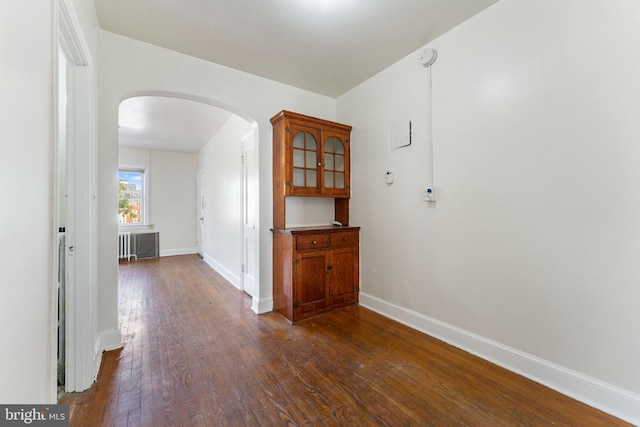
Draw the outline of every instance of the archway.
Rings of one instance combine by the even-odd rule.
[[[159,239],[166,244],[159,249],[160,256],[199,252],[204,260],[237,287],[248,292],[252,298],[252,307],[256,313],[260,295],[258,262],[252,264],[256,284],[249,289],[245,287],[246,258],[249,244],[255,252],[255,260],[259,259],[258,232],[253,240],[246,238],[248,221],[252,221],[255,229],[259,226],[258,182],[248,182],[247,177],[258,177],[258,161],[251,164],[255,169],[250,175],[246,173],[247,164],[242,162],[248,138],[257,154],[258,129],[256,121],[234,107],[203,97],[159,91],[144,91],[129,94],[119,105],[119,167],[136,167],[147,172],[147,221],[132,228],[139,230],[151,229],[167,236]],[[185,177],[176,175],[177,167],[185,156],[196,159],[196,168],[193,172],[192,187],[184,193],[193,193],[193,199],[189,209],[193,209],[193,216],[182,225],[169,223],[159,209],[178,209],[185,201],[166,201],[172,195],[153,184],[160,182],[185,181]],[[180,229],[186,230],[181,235],[193,233],[192,243],[172,243],[169,238],[178,234]],[[180,169],[180,174],[189,173],[187,167]],[[171,170],[162,167],[171,164]]]

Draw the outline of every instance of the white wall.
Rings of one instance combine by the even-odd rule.
[[[51,2],[11,0],[0,4],[0,67],[3,71],[0,88],[3,95],[0,104],[0,123],[6,143],[0,147],[0,180],[11,185],[3,185],[0,200],[0,219],[3,223],[0,277],[3,293],[0,317],[3,327],[0,333],[3,349],[0,353],[0,401],[4,403],[51,403],[56,401],[55,364],[56,341],[51,328],[56,309],[55,288],[57,257],[57,225],[55,220],[58,200],[54,196],[56,151],[54,133],[54,83],[56,79],[55,64],[57,37],[55,28],[58,1]],[[66,2],[75,12],[81,26],[81,37],[89,50],[88,55],[97,57],[97,21],[91,0],[75,0]],[[95,77],[98,68],[90,66],[87,73]],[[86,285],[94,290],[97,284],[97,276],[91,276],[96,280]],[[92,329],[97,340],[97,327]]]
[[[160,256],[190,254],[197,253],[196,242],[196,198],[195,189],[197,165],[197,155],[156,150],[151,150],[151,171],[150,182],[151,190],[150,197],[151,213],[155,231],[160,232]]]
[[[640,322],[638,274],[640,247],[640,200],[637,188],[640,177],[640,129],[638,122],[640,83],[640,3],[632,0],[602,1],[543,1],[503,0],[428,45],[438,50],[438,59],[432,68],[434,167],[437,201],[434,205],[421,201],[428,178],[428,71],[419,64],[416,52],[338,99],[338,120],[352,125],[352,224],[362,226],[361,258],[363,303],[630,420],[640,423]],[[389,147],[390,123],[402,117],[414,119],[415,147],[393,153]],[[396,183],[386,186],[383,176],[388,167],[396,170]]]
[[[100,189],[104,203],[101,207],[101,278],[109,287],[102,299],[114,307],[102,320],[106,323],[117,321],[117,220],[118,108],[121,101],[131,96],[145,94],[178,96],[223,107],[252,122],[257,123],[260,188],[259,246],[260,250],[260,283],[258,311],[270,311],[272,307],[272,249],[270,228],[272,224],[272,159],[272,131],[269,119],[281,110],[286,109],[331,120],[335,118],[335,100],[189,56],[140,42],[101,30],[100,45],[101,83],[100,126],[101,131],[100,150],[101,184]]]
[[[118,151],[119,157],[119,167],[122,168],[132,167],[141,168],[150,174],[151,154],[151,149],[139,148],[120,146]]]
[[[160,237],[160,256],[191,254],[196,253],[196,239],[195,184],[197,164],[197,156],[193,154],[127,147],[119,147],[119,167],[139,167],[146,170],[148,200],[147,222],[152,225],[151,231],[158,232]],[[145,232],[137,229],[132,232]]]
[[[0,148],[0,180],[4,183],[0,200],[0,218],[3,225],[2,235],[0,279],[3,294],[0,312],[0,340],[4,344],[0,354],[0,402],[9,403],[51,401],[49,377],[51,340],[48,332],[50,317],[49,293],[52,276],[53,247],[52,234],[53,221],[52,214],[53,203],[49,186],[53,172],[53,79],[52,4],[38,1],[13,0],[2,2],[0,8],[0,64],[3,76],[0,80],[0,125],[5,143]]]
[[[242,201],[242,165],[241,161],[242,149],[241,139],[252,131],[252,124],[234,114],[202,150],[198,157],[198,169],[203,172],[203,194],[205,198],[204,221],[204,238],[201,249],[204,259],[237,287],[241,285],[242,244],[243,230]]]

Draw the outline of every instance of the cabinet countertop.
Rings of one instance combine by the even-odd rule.
[[[320,232],[326,232],[330,233],[344,231],[351,231],[360,230],[360,226],[337,226],[330,225],[326,226],[319,226],[299,227],[295,227],[283,229],[271,229],[271,231],[275,233],[298,234],[314,234]]]

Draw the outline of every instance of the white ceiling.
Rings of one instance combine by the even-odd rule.
[[[143,96],[127,99],[120,104],[119,113],[119,143],[123,146],[181,152],[197,154],[201,149],[226,122],[233,114],[225,110],[203,103],[183,99],[155,96]]]
[[[103,29],[145,42],[177,51],[331,97],[337,97],[491,5],[498,0],[94,0],[100,24]],[[144,134],[137,133],[138,144]],[[131,108],[139,112],[146,107]]]

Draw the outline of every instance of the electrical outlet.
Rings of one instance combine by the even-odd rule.
[[[423,195],[424,201],[431,202],[435,202],[435,192],[433,188],[431,187],[427,187],[424,192],[424,197]]]

